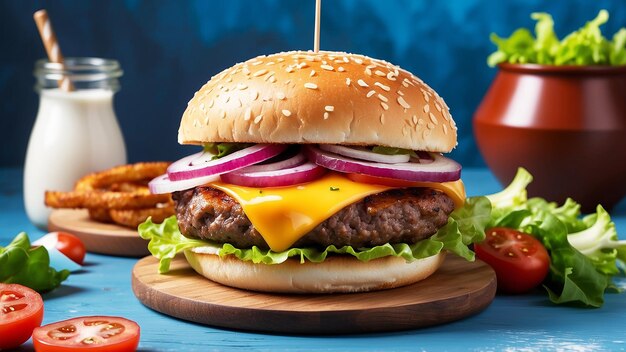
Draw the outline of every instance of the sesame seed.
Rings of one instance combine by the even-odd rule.
[[[226,116],[226,112],[223,110],[221,110],[220,112],[220,116],[223,120]]]
[[[392,81],[396,81],[396,80],[395,76],[393,72],[389,72],[386,77],[388,77],[386,78]]]
[[[367,75],[371,76],[372,74],[371,69],[366,67],[364,71]]]
[[[378,94],[378,98],[382,101],[384,102],[388,102],[388,98],[387,98],[381,94]]]
[[[398,90],[397,93],[398,94],[401,96],[404,96],[404,93],[402,91]]]
[[[383,84],[379,82],[375,82],[374,85],[375,85],[386,91],[390,91],[390,87]]]
[[[311,70],[310,75],[310,77],[313,77],[316,73],[316,71],[315,70]]]
[[[278,92],[277,94],[276,92],[276,97],[280,100],[284,100],[285,98],[285,94],[282,92]]]
[[[208,107],[211,108],[212,108],[214,104],[214,100],[212,98],[209,102]]]
[[[330,105],[326,105],[328,106],[325,106],[325,111],[332,112],[334,111],[334,106]]]
[[[360,65],[363,64],[363,60],[359,58],[354,58],[354,61],[358,64]]]
[[[269,80],[271,83],[275,83],[277,80],[273,75],[271,75]]]
[[[275,73],[274,71],[271,71],[269,75],[265,77],[266,82],[267,81],[271,79],[271,77],[273,77]]]
[[[251,63],[251,65],[256,66],[262,64],[262,61],[258,61]]]
[[[332,71],[334,70],[334,67],[331,66],[326,64],[324,64],[320,66],[321,68],[325,70]]]
[[[435,125],[434,127],[434,124],[429,122],[428,124],[427,122],[427,128],[430,129],[434,129]]]
[[[305,68],[309,66],[306,62],[302,62],[296,66],[300,69]]]
[[[357,82],[359,86],[364,87],[369,87],[369,86],[366,82],[361,79],[360,78]]]
[[[269,62],[265,64],[269,66],[270,65],[274,65],[274,62],[272,61]]]
[[[281,57],[276,60],[279,62],[283,62],[284,60],[285,59]]]
[[[247,75],[251,74],[250,73],[250,71],[247,66],[244,66],[244,68],[242,70],[243,73]]]
[[[424,104],[423,110],[425,113],[429,113],[430,109],[428,104],[426,104],[425,106]]]
[[[240,83],[237,86],[237,88],[240,90],[244,90],[248,88],[248,86],[246,84]]]
[[[424,130],[422,134],[422,136],[424,139],[428,137],[431,133],[431,131],[429,130]]]
[[[289,79],[285,81],[285,85],[287,85],[292,81]]]
[[[366,68],[371,69],[376,67],[376,65],[375,64],[371,64],[367,66],[366,67]]]
[[[226,82],[230,83],[231,81],[232,83],[232,77],[228,77],[226,80]]]
[[[425,101],[428,103],[429,101],[429,97],[426,92],[423,92],[423,96]]]
[[[418,125],[423,125],[421,126],[425,125],[425,124],[424,120],[420,118],[418,121]]]
[[[290,113],[292,112],[286,109],[283,109],[282,112],[283,115],[287,117],[291,116],[292,113]]]
[[[342,58],[345,63],[349,63],[349,59],[345,56]]]
[[[412,118],[413,124],[417,124],[418,119],[416,115],[413,115]]]
[[[346,84],[349,86],[351,82],[350,78],[346,78]]]
[[[382,112],[381,114],[380,117],[380,123],[383,124],[384,124],[385,120],[385,116]]]
[[[264,115],[259,115],[255,117],[254,122],[256,124],[258,124],[261,120],[263,116]]]
[[[227,96],[225,102],[226,103],[228,103],[230,101],[231,97],[229,96]]]
[[[379,70],[376,70],[374,73],[378,76],[385,77],[386,75],[385,73]]]
[[[258,77],[264,75],[268,72],[270,72],[266,69],[262,69],[257,71],[253,74],[253,77]]]
[[[324,120],[328,119],[329,117],[329,113],[328,112],[324,112],[323,117],[324,115]]]
[[[341,66],[337,68],[338,72],[343,72],[346,70]]]
[[[437,109],[437,111],[441,112],[441,106],[437,103],[434,104],[436,109]]]
[[[374,90],[369,91],[366,95],[367,98],[368,96],[368,98],[375,94],[377,92]]]
[[[408,109],[410,108],[410,105],[405,101],[403,97],[399,96],[397,99],[397,101],[403,108]]]
[[[294,71],[294,68],[291,66],[289,66],[286,68],[286,72],[290,73]]]
[[[252,115],[251,114],[251,109],[249,106],[245,111],[244,116],[244,120],[246,121],[250,120]]]
[[[431,121],[436,125],[438,124],[438,121],[433,113],[430,113],[429,116]]]
[[[255,91],[253,94],[252,101],[253,99],[253,101],[258,99],[259,95],[258,91]]]
[[[444,123],[442,126],[444,133],[445,134],[447,135],[448,131],[447,127]]]
[[[317,89],[318,87],[317,85],[313,83],[308,82],[304,84],[304,87],[310,89]]]
[[[380,103],[384,110],[388,110],[389,108],[389,107],[386,103],[382,102]]]
[[[402,82],[402,85],[406,88],[410,87],[409,86],[406,82]]]
[[[204,120],[204,124],[207,125],[209,124],[209,116],[207,116],[209,115],[205,116]]]

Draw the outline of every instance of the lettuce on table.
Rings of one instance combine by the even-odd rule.
[[[48,252],[45,247],[41,246],[33,248],[26,233],[22,232],[15,237],[12,242],[5,247],[0,247],[0,282],[21,284],[40,292],[46,292],[52,290],[57,287],[70,275],[70,271],[66,270],[57,271],[50,266],[50,260]]]
[[[562,206],[541,198],[527,198],[526,186],[532,181],[532,176],[525,169],[519,168],[516,176],[509,186],[500,192],[486,196],[492,203],[492,215],[488,227],[505,227],[514,228],[532,235],[541,241],[550,254],[551,263],[549,275],[544,285],[552,302],[561,303],[577,304],[586,306],[599,307],[603,304],[605,291],[616,289],[612,282],[612,277],[621,273],[626,259],[626,241],[618,240],[615,226],[606,210],[598,205],[596,213],[581,217],[579,204],[568,198]]]

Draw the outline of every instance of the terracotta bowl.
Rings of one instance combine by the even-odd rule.
[[[610,210],[626,193],[626,66],[616,67],[584,67],[500,64],[498,73],[474,116],[474,131],[478,146],[487,164],[502,184],[509,184],[519,166],[527,168],[536,178],[529,188],[529,196],[538,196],[561,203],[569,196],[583,205],[583,211],[593,211],[598,203]]]

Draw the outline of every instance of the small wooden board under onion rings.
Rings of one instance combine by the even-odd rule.
[[[88,252],[108,255],[134,257],[141,257],[149,254],[147,247],[148,242],[140,237],[136,230],[135,230],[115,224],[98,222],[89,218],[88,210],[84,209],[58,209],[52,211],[48,223],[48,227],[49,231],[63,231],[72,233],[81,239],[84,243]]]

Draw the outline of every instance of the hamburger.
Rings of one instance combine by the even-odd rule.
[[[211,78],[191,99],[182,117],[178,134],[178,143],[202,145],[204,150],[173,163],[165,174],[149,183],[152,193],[172,193],[177,215],[158,225],[149,220],[139,227],[140,236],[151,240],[149,248],[161,261],[160,271],[165,272],[175,253],[182,251],[195,271],[209,279],[228,286],[257,291],[311,293],[360,292],[398,287],[425,279],[437,270],[449,251],[473,261],[473,253],[467,246],[482,239],[483,233],[463,224],[455,214],[468,212],[463,184],[460,179],[461,165],[442,155],[457,145],[457,129],[446,104],[436,92],[413,74],[387,62],[360,55],[337,52],[309,52],[295,51],[256,57],[227,69]]]

